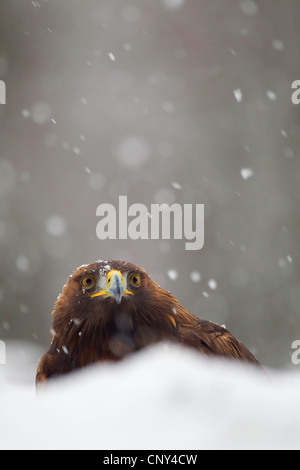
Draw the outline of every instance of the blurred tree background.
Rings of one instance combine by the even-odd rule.
[[[123,258],[143,266],[160,285],[174,294],[188,310],[203,318],[223,324],[250,348],[265,365],[273,367],[290,367],[291,343],[300,337],[299,307],[300,303],[299,253],[300,149],[299,108],[291,103],[291,83],[300,77],[299,0],[71,0],[0,0],[0,77],[7,86],[7,104],[0,106],[0,237],[1,262],[0,283],[0,339],[28,340],[47,349],[50,339],[51,311],[56,298],[70,273],[79,265],[98,259]],[[186,251],[184,240],[99,240],[96,235],[96,207],[103,202],[117,204],[119,195],[128,195],[128,204],[177,203],[205,204],[205,245],[201,251]]]

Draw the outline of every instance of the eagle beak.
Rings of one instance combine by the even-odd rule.
[[[126,289],[125,290],[124,284],[123,277],[120,271],[114,270],[108,271],[107,277],[106,288],[97,293],[90,296],[93,297],[104,295],[107,297],[112,297],[116,299],[117,304],[120,304],[124,294],[134,294]]]
[[[125,291],[124,287],[122,274],[118,271],[110,271],[107,275],[107,289],[106,287],[109,296],[111,296],[115,298],[118,304],[122,303],[121,302],[122,297]]]

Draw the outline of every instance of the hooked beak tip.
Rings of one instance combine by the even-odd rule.
[[[108,288],[109,294],[114,297],[118,305],[119,304],[120,304],[125,290],[123,284],[122,277],[117,273],[116,273],[112,276],[111,281],[111,283]]]

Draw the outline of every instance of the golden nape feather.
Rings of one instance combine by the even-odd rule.
[[[36,383],[40,384],[51,377],[60,375],[99,361],[117,361],[129,354],[159,341],[170,341],[194,348],[204,355],[233,359],[259,366],[258,362],[243,344],[224,328],[212,322],[197,318],[182,307],[176,298],[153,281],[145,270],[129,262],[118,260],[100,261],[79,267],[69,278],[56,302],[53,312],[53,320],[51,329],[52,339],[50,347],[39,362],[36,378]]]

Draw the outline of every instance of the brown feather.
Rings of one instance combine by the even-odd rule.
[[[142,268],[124,261],[114,260],[110,261],[100,261],[78,268],[65,285],[61,294],[57,300],[53,311],[52,334],[52,341],[48,351],[42,358],[37,369],[36,382],[39,384],[54,376],[66,373],[99,361],[116,361],[153,343],[166,340],[175,342],[195,349],[204,355],[235,359],[258,365],[258,361],[230,332],[215,323],[199,319],[184,309],[173,295],[159,287]],[[140,287],[128,286],[134,295],[124,295],[119,305],[114,298],[90,297],[93,290],[89,291],[82,288],[81,280],[87,273],[98,279],[106,276],[111,269],[120,271],[124,277],[131,272],[138,273],[141,277]]]

